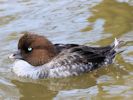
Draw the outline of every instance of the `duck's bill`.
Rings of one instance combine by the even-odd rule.
[[[9,56],[10,59],[22,59],[22,57],[19,50]]]

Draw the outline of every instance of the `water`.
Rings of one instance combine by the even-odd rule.
[[[1,0],[0,3],[0,55],[0,100],[52,100],[108,100],[132,100],[133,98],[133,0],[37,0]],[[101,46],[109,44],[113,41],[115,37],[125,41],[127,43],[121,48],[127,50],[116,56],[115,63],[105,68],[98,69],[98,70],[75,77],[72,77],[60,79],[52,79],[36,80],[20,78],[13,74],[11,71],[12,63],[14,63],[7,58],[9,54],[16,50],[17,46],[17,42],[19,39],[22,31],[28,31],[35,32],[39,34],[44,35],[48,38],[55,43],[76,43],[83,44],[91,46]]]

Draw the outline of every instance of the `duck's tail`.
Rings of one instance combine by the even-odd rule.
[[[114,41],[111,45],[113,51],[114,49],[117,54],[122,52],[126,50],[122,50],[120,49],[125,43],[125,42],[121,40],[118,40],[116,37]]]
[[[119,45],[120,43],[119,39],[118,41],[117,38],[115,38],[114,43],[113,43],[115,47]]]
[[[125,44],[124,41],[121,41],[115,38],[114,42],[110,45],[111,48],[108,53],[106,57],[105,62],[108,62],[106,63],[111,64],[114,57],[118,54],[126,50],[119,49]]]

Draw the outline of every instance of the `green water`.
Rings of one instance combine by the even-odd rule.
[[[133,1],[131,0],[68,0],[11,0],[1,0],[0,3],[0,59],[0,100],[132,100],[133,98]],[[26,79],[18,77],[12,73],[11,68],[13,62],[8,59],[9,55],[16,50],[17,46],[17,42],[22,34],[19,34],[23,31],[30,31],[35,32],[38,34],[44,35],[54,43],[73,43],[84,44],[90,46],[103,46],[109,44],[113,42],[115,37],[126,42],[126,44],[120,49],[125,49],[125,51],[118,55],[115,60],[114,64],[108,66],[89,73],[86,73],[76,77],[71,77],[59,79],[48,79],[38,80]]]

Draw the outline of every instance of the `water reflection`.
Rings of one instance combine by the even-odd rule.
[[[103,28],[104,26],[104,32],[102,33],[107,33],[105,34],[111,33],[112,36],[107,37],[109,38],[103,39],[99,40],[101,41],[96,42],[101,45],[105,45],[106,43],[106,45],[112,42],[112,39],[116,38],[114,37],[120,38],[122,35],[127,33],[128,32],[133,30],[133,22],[132,24],[133,18],[133,6],[132,6],[125,2],[119,2],[115,0],[104,0],[99,4],[97,5],[92,8],[92,14],[94,14],[90,17],[88,19],[89,22],[93,23],[100,19],[103,19],[104,23]],[[89,31],[94,28],[90,26],[87,26],[86,28],[81,31]]]
[[[42,100],[46,99],[47,100],[51,100],[52,98],[53,97],[54,97],[56,93],[52,92],[47,89],[48,88],[41,84],[36,84],[32,82],[33,83],[24,82],[20,82],[16,80],[17,81],[12,81],[12,83],[16,85],[16,86],[19,90],[20,95],[21,93],[20,100]]]
[[[99,90],[97,86],[94,86],[89,88],[83,89],[76,89],[65,91],[60,91],[56,96],[54,99],[55,100],[91,100],[95,98],[95,97],[99,92]]]
[[[13,16],[3,16],[5,17],[0,17],[0,23],[1,21],[0,26],[3,26],[10,23],[12,20],[15,20],[15,17]]]
[[[69,90],[77,88],[85,88],[93,86],[96,84],[96,77],[92,75],[86,75],[88,74],[84,75],[86,76],[82,75],[81,76],[77,77],[72,77],[61,79],[53,79],[37,80],[38,81],[34,80],[28,80],[24,79],[20,81],[21,80],[12,80],[12,83],[15,84],[21,95],[22,95],[21,100],[25,100],[30,99],[35,100],[33,99],[37,100],[35,99],[43,100],[45,99],[50,100],[57,95],[58,92],[62,90]],[[81,78],[80,79],[78,78],[80,77]],[[91,83],[90,81],[91,79]]]
[[[77,89],[66,91],[60,91],[54,99],[55,100],[105,100],[109,99],[107,100],[112,100],[112,98],[116,100],[124,100],[126,99],[131,100],[132,98],[133,97],[129,95],[132,94],[133,94],[132,90],[131,92],[129,92],[132,88],[127,86],[117,85],[103,86],[97,85],[99,86],[94,86],[90,88],[84,89]],[[113,96],[109,96],[110,93]],[[100,96],[102,95],[104,94],[104,96]]]

